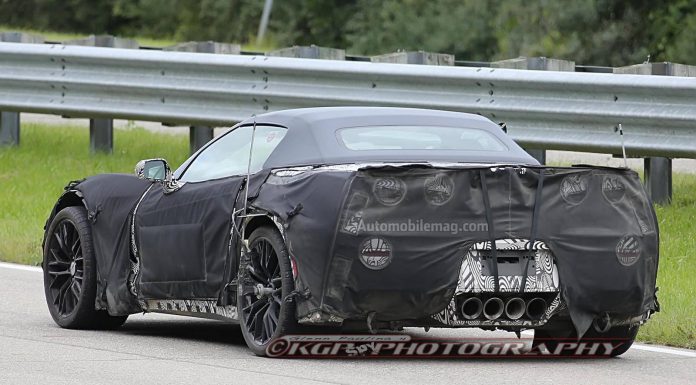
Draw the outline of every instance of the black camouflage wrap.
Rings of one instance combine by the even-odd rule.
[[[231,299],[226,287],[236,274],[237,259],[232,250],[237,250],[238,239],[232,228],[232,211],[243,207],[243,189],[244,177],[236,176],[198,183],[186,183],[175,193],[164,193],[162,183],[143,180],[128,174],[100,174],[69,185],[50,216],[49,222],[69,194],[78,194],[86,208],[91,225],[98,270],[96,307],[108,310],[111,315],[122,315],[140,312],[148,300],[193,299],[228,305]],[[250,178],[250,196],[252,200],[268,173],[260,172]]]
[[[549,248],[558,271],[561,296],[578,331],[583,334],[597,317],[609,316],[613,323],[635,322],[658,310],[655,285],[658,260],[658,230],[654,211],[637,174],[632,170],[596,167],[476,166],[431,167],[413,164],[400,166],[309,167],[300,170],[258,173],[251,178],[250,212],[271,214],[282,232],[297,268],[295,295],[298,319],[316,316],[327,319],[419,320],[439,314],[449,306],[458,287],[463,260],[477,243],[506,239],[524,239]],[[98,268],[97,306],[115,315],[142,311],[144,301],[191,299],[235,303],[225,290],[236,277],[238,237],[231,231],[233,212],[243,207],[243,177],[234,177],[201,183],[186,184],[177,192],[165,195],[160,184],[127,175],[98,175],[68,187],[81,195],[91,221]],[[507,284],[502,280],[484,283],[495,291],[506,291]],[[491,259],[505,258],[504,252],[492,247]]]
[[[152,182],[139,179],[132,175],[124,174],[100,174],[89,178],[72,187],[82,195],[91,225],[94,250],[97,263],[97,306],[108,309],[109,313],[113,315],[122,315],[141,311],[136,298],[132,296],[127,286],[128,278],[131,272],[130,257],[130,227],[132,210],[141,196]]]
[[[262,187],[254,205],[277,215],[284,224],[290,253],[297,263],[298,318],[319,314],[347,319],[364,319],[371,313],[379,320],[421,319],[442,311],[451,300],[457,286],[462,259],[474,243],[499,239],[520,238],[544,242],[554,254],[559,273],[562,298],[578,331],[583,334],[595,318],[609,316],[613,322],[628,322],[657,310],[655,288],[658,257],[658,231],[653,209],[637,174],[632,170],[594,167],[563,168],[535,166],[434,168],[413,166],[365,167],[356,171],[313,171],[287,177],[271,177]],[[362,262],[373,257],[375,266]]]

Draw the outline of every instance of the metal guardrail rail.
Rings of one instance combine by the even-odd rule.
[[[315,106],[356,105],[382,105],[440,109],[478,113],[498,122],[506,122],[509,134],[524,147],[621,154],[621,141],[614,127],[619,123],[623,124],[628,155],[696,158],[696,78],[572,72],[537,71],[490,68],[431,66],[256,56],[226,55],[38,44],[0,43],[0,110],[55,114],[72,117],[97,117],[129,119],[191,125],[223,126],[266,111]]]

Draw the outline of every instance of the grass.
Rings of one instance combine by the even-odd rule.
[[[20,146],[15,148],[0,148],[0,260],[36,265],[42,260],[40,247],[44,223],[54,204],[67,182],[95,174],[112,172],[131,173],[137,161],[148,158],[165,157],[174,168],[182,163],[188,155],[188,137],[183,135],[171,135],[151,133],[141,128],[124,130],[118,129],[114,132],[114,155],[90,155],[88,128],[65,126],[43,126],[27,124],[22,126]]]
[[[660,231],[660,256],[658,278],[658,297],[662,310],[640,329],[638,338],[642,341],[696,349],[696,236],[696,175],[676,174],[673,179],[674,201],[672,205],[656,207]]]
[[[88,151],[88,129],[68,126],[48,126],[27,124],[22,127],[21,146],[16,148],[0,148],[0,260],[36,265],[41,261],[40,246],[44,222],[54,203],[68,181],[99,173],[112,172],[130,173],[138,159],[165,157],[174,168],[186,159],[188,152],[188,138],[182,134],[178,136],[152,133],[140,128],[116,130],[114,155],[90,155]],[[662,308],[642,329],[638,337],[641,341],[696,349],[696,252],[696,175],[676,174],[674,178],[674,204],[656,208],[661,232],[661,257],[658,276],[659,298]]]

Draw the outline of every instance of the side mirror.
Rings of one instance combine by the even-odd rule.
[[[135,175],[140,179],[146,179],[159,182],[170,182],[172,179],[172,172],[166,160],[162,159],[146,159],[138,162],[135,167]]]

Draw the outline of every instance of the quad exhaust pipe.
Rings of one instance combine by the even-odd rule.
[[[481,314],[483,310],[483,305],[482,300],[476,297],[472,297],[467,299],[462,303],[461,308],[461,312],[465,319],[472,320],[478,318]]]
[[[470,320],[479,319],[482,315],[489,320],[495,320],[503,316],[510,320],[516,320],[520,319],[524,316],[531,320],[537,320],[542,319],[546,312],[548,307],[547,303],[542,297],[536,297],[532,298],[527,301],[519,297],[511,297],[505,301],[498,297],[492,297],[484,301],[477,297],[471,297],[465,299],[461,304],[459,310],[464,319]]]
[[[535,297],[527,303],[526,310],[526,315],[532,320],[537,320],[541,319],[544,315],[547,309],[547,304],[545,300],[539,297]]]
[[[516,320],[522,317],[525,313],[525,308],[526,308],[524,300],[518,297],[513,297],[508,300],[505,306],[505,316],[511,320]]]
[[[483,309],[483,313],[486,318],[490,320],[494,320],[499,318],[504,312],[504,304],[502,300],[498,297],[494,297],[487,300],[484,304]]]

